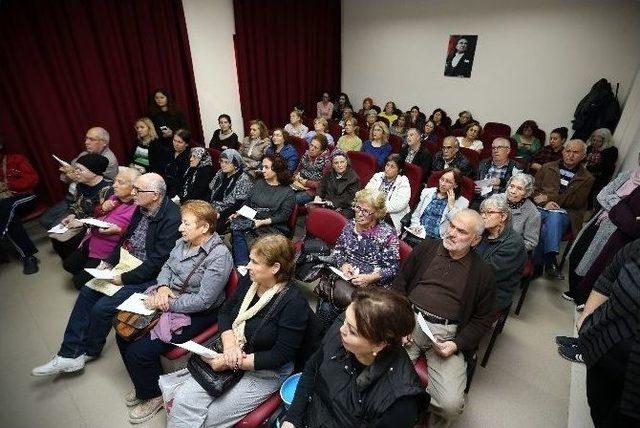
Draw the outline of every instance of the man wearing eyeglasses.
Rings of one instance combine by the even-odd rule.
[[[490,190],[486,192],[476,186],[476,194],[480,195],[480,199],[485,199],[491,195],[499,193],[504,193],[506,189],[506,185],[511,176],[518,171],[517,165],[513,160],[509,158],[510,150],[510,142],[505,138],[499,137],[494,140],[492,144],[492,156],[481,161],[478,168],[477,180],[491,180]]]
[[[433,160],[432,171],[442,171],[445,169],[453,167],[459,169],[464,176],[472,178],[474,177],[474,172],[469,160],[460,153],[459,148],[459,143],[454,136],[449,136],[444,138],[442,145],[442,150],[436,153]]]

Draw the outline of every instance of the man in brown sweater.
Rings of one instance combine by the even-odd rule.
[[[442,241],[426,240],[414,249],[393,283],[392,288],[408,297],[418,316],[422,316],[438,341],[434,344],[417,324],[407,348],[410,357],[415,361],[423,351],[428,359],[429,384],[427,390],[431,396],[431,414],[430,427],[447,427],[463,411],[467,364],[464,354],[473,355],[482,337],[490,328],[494,318],[496,294],[496,286],[492,270],[472,248],[480,242],[484,228],[482,219],[478,213],[468,208],[459,212],[453,217]]]

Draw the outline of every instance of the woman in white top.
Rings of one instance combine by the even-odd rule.
[[[291,136],[300,138],[304,138],[308,132],[308,127],[303,124],[301,118],[301,112],[295,110],[290,113],[290,123],[284,126],[284,130]]]
[[[464,132],[465,137],[456,137],[459,143],[460,147],[464,147],[480,152],[482,151],[484,147],[483,142],[478,139],[482,133],[482,128],[478,122],[474,122],[467,125]]]
[[[370,180],[365,187],[367,189],[380,191],[386,195],[386,208],[398,235],[402,229],[401,220],[406,214],[410,212],[409,201],[411,194],[411,190],[409,181],[407,177],[401,174],[403,171],[404,163],[399,154],[392,154],[387,157],[385,165],[384,171],[376,173]]]

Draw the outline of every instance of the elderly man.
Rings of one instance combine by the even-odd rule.
[[[511,211],[504,195],[493,195],[482,202],[480,206],[480,214],[483,219],[485,229],[482,240],[475,249],[493,270],[496,282],[497,292],[497,309],[501,311],[510,308],[513,294],[520,282],[526,259],[526,253],[523,238],[512,227]]]
[[[549,277],[559,279],[563,278],[557,267],[557,258],[562,236],[568,229],[576,233],[580,230],[586,213],[589,194],[594,181],[593,177],[580,162],[586,157],[586,144],[581,140],[574,139],[565,144],[562,155],[563,160],[545,163],[536,175],[533,199],[541,212],[541,230],[539,242],[534,252],[534,262],[538,267],[544,264],[546,273]]]
[[[407,144],[402,147],[400,151],[400,156],[404,161],[406,163],[410,163],[420,167],[423,174],[423,180],[426,181],[431,173],[432,163],[432,157],[430,153],[426,148],[422,147],[419,130],[415,128],[409,128],[406,135]]]
[[[448,426],[462,412],[464,404],[464,392],[467,380],[467,363],[464,355],[471,356],[475,352],[482,337],[491,327],[495,310],[496,289],[493,271],[472,248],[480,242],[484,228],[481,216],[473,210],[466,209],[454,214],[443,240],[426,240],[414,249],[392,284],[392,288],[408,297],[416,312],[423,317],[437,340],[434,344],[417,324],[407,349],[412,360],[416,360],[422,351],[427,356],[430,382],[427,389],[431,396],[431,427]]]
[[[480,195],[481,199],[487,198],[489,196],[498,193],[504,193],[508,182],[511,176],[519,170],[515,162],[509,158],[510,150],[510,141],[504,138],[500,137],[495,139],[492,144],[492,154],[491,158],[483,159],[479,164],[477,176],[477,180],[488,180],[491,182],[487,192],[482,192],[483,190],[476,186],[476,193]]]
[[[75,186],[78,178],[76,173],[75,162],[82,156],[89,153],[99,154],[107,158],[109,163],[103,176],[113,181],[118,172],[118,162],[114,154],[109,148],[110,135],[104,128],[98,127],[93,127],[88,130],[85,137],[85,150],[72,160],[68,166],[60,166],[60,180],[65,183],[69,184],[67,197],[62,201],[56,204],[46,211],[40,219],[40,223],[45,229],[49,229],[60,222],[68,207],[68,202],[75,193]]]
[[[444,138],[442,145],[442,150],[436,153],[433,160],[432,171],[441,171],[447,168],[452,167],[458,168],[464,176],[472,178],[473,176],[473,168],[466,157],[463,156],[459,151],[459,143],[456,138],[452,136],[449,136]]]
[[[179,236],[178,228],[181,221],[179,208],[166,197],[166,185],[162,177],[154,173],[149,173],[136,178],[133,189],[134,201],[137,207],[129,227],[121,242],[121,246],[143,262],[139,267],[115,277],[111,282],[115,284],[124,286],[111,297],[84,286],[81,290],[69,319],[61,347],[57,355],[48,363],[33,369],[32,374],[37,377],[81,370],[87,360],[99,357],[111,327],[111,321],[117,311],[117,307],[135,292],[141,292],[153,284],[162,267]],[[98,267],[105,268],[118,262],[121,247],[116,247],[114,253]]]

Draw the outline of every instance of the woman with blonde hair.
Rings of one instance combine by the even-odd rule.
[[[130,159],[129,166],[136,168],[141,174],[149,172],[164,174],[169,155],[168,151],[162,144],[159,139],[152,121],[147,117],[142,117],[136,121],[135,125],[136,137],[134,148],[129,158]]]
[[[377,161],[377,169],[381,170],[383,167],[387,158],[392,153],[392,148],[388,141],[389,137],[389,129],[385,123],[381,121],[377,121],[372,125],[370,132],[370,139],[364,142],[361,151],[373,155]]]
[[[344,152],[353,151],[360,151],[362,147],[362,141],[358,135],[358,124],[356,118],[350,118],[345,120],[344,129],[344,134],[339,139],[337,143],[337,148]]]
[[[314,122],[314,130],[307,133],[305,137],[307,143],[310,143],[313,138],[317,135],[324,135],[327,140],[328,144],[333,147],[335,143],[333,137],[328,132],[328,123],[327,119],[323,118],[315,118],[313,124]]]
[[[293,110],[290,114],[290,123],[284,126],[284,130],[290,135],[299,138],[304,138],[308,132],[308,127],[302,123],[302,114],[297,110]]]

